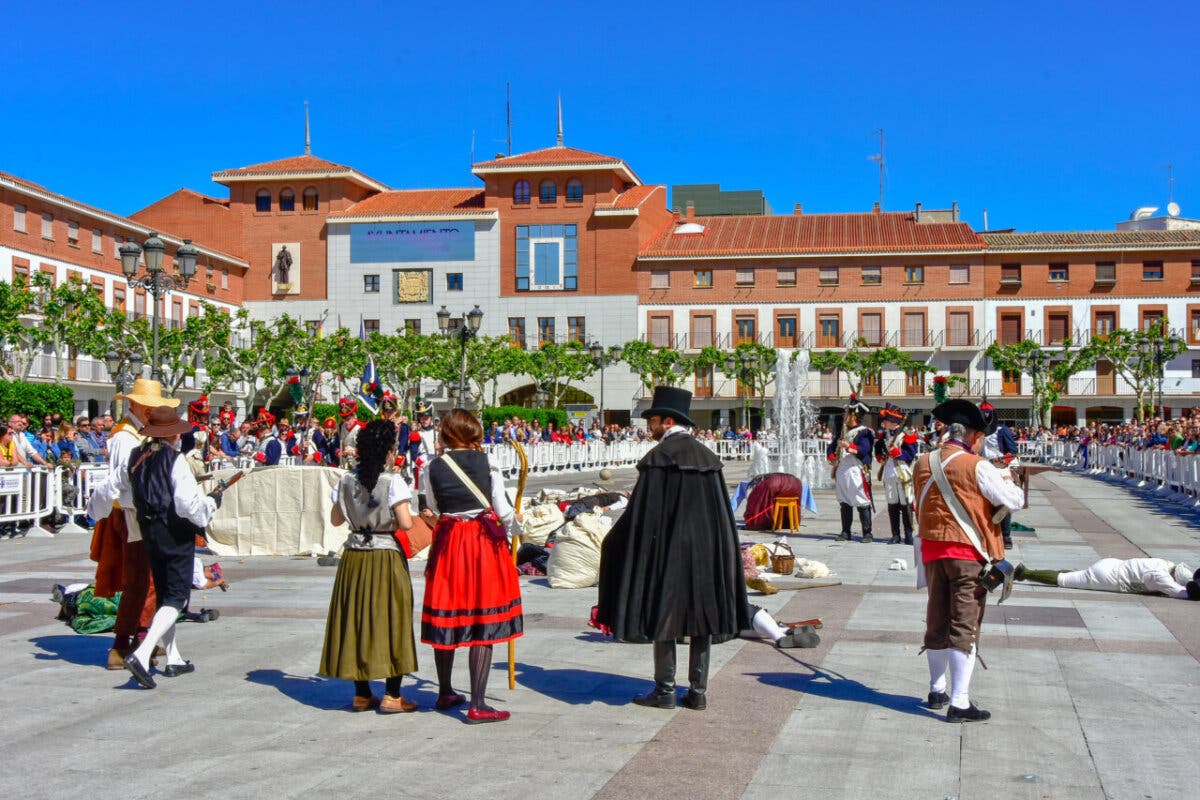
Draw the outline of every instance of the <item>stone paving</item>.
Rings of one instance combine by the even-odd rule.
[[[518,687],[508,691],[501,647],[489,691],[496,705],[514,712],[509,723],[470,727],[461,714],[434,712],[432,653],[419,644],[420,669],[403,690],[423,711],[394,717],[346,713],[351,686],[315,677],[333,571],[308,558],[256,557],[221,559],[233,585],[228,593],[197,593],[192,604],[220,609],[216,623],[180,625],[180,648],[199,666],[195,675],[160,680],[157,691],[136,689],[126,674],[102,669],[110,637],[77,635],[55,620],[49,585],[91,579],[86,535],[0,541],[0,739],[7,767],[0,776],[0,798],[259,797],[544,798],[948,798],[1156,798],[1193,797],[1200,782],[1200,603],[1020,585],[1005,605],[988,607],[981,651],[989,669],[976,669],[972,699],[995,714],[987,724],[954,725],[922,707],[928,674],[920,648],[924,600],[911,571],[889,571],[893,559],[913,557],[906,546],[835,542],[836,506],[829,491],[816,493],[822,515],[805,517],[800,535],[789,537],[797,555],[828,562],[843,585],[751,598],[784,619],[823,618],[822,642],[816,649],[781,651],[759,641],[739,640],[714,647],[708,711],[643,709],[627,702],[649,685],[649,647],[609,643],[585,625],[595,590],[551,590],[542,579],[523,578],[527,635],[517,642]],[[1200,565],[1200,529],[1196,516],[1147,492],[1077,474],[1047,473],[1035,479],[1029,507],[1015,518],[1036,531],[1016,534],[1016,556],[1035,568],[1078,568],[1104,556],[1155,555]],[[595,476],[559,476],[532,481],[532,485],[587,483]],[[455,683],[467,686],[465,657],[458,659]],[[424,589],[420,562],[413,563],[416,597]],[[886,512],[881,506],[874,525],[886,541]],[[735,481],[746,465],[732,464],[726,476]]]

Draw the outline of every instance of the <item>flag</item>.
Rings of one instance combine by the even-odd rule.
[[[380,388],[372,356],[368,355],[363,375],[360,382],[358,397],[374,415],[378,413],[378,398],[382,393]]]

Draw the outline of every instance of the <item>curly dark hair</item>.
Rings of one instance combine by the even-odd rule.
[[[373,420],[359,431],[357,441],[359,464],[357,470],[357,477],[360,484],[369,491],[373,491],[380,475],[386,467],[386,458],[396,443],[397,431],[395,424],[386,420]]]

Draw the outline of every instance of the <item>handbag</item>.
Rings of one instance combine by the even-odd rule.
[[[419,517],[414,517],[412,527],[407,530],[399,529],[394,531],[393,536],[404,553],[406,558],[411,559],[415,555],[431,545],[434,537],[434,531]]]
[[[484,509],[472,519],[481,524],[490,538],[499,541],[507,541],[508,537],[504,523],[496,513],[493,506],[478,487],[455,462],[452,458],[446,455],[441,458],[451,470],[476,498]]]

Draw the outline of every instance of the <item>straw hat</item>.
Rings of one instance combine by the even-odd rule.
[[[161,407],[176,408],[181,401],[177,398],[169,398],[163,397],[161,383],[157,381],[138,377],[135,381],[132,389],[129,393],[116,395],[114,399],[134,402],[150,408]]]
[[[178,417],[171,407],[165,406],[156,406],[151,409],[146,422],[139,432],[143,437],[162,438],[169,438],[193,431],[191,423]]]

